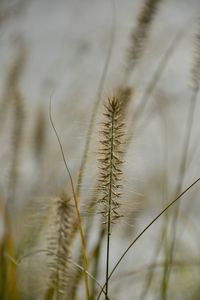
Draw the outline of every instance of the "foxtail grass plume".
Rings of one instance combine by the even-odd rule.
[[[54,212],[55,214],[52,219],[54,220],[50,231],[48,251],[51,261],[49,264],[50,270],[50,286],[52,286],[57,294],[62,294],[67,286],[67,282],[69,278],[69,258],[72,239],[72,233],[71,229],[72,229],[73,208],[70,199],[66,194],[62,194],[61,196],[55,199],[54,204]]]
[[[122,148],[124,133],[123,131],[124,127],[121,116],[121,103],[117,98],[113,97],[111,100],[110,97],[105,105],[105,110],[104,114],[105,118],[101,132],[102,137],[100,142],[101,146],[99,153],[100,153],[99,164],[100,171],[99,182],[99,189],[101,193],[101,197],[99,201],[101,205],[101,212],[107,224],[109,217],[111,222],[115,221],[116,219],[120,217],[119,210],[120,204],[118,200],[120,196],[121,192],[121,185],[120,183],[122,174],[121,167],[123,162],[121,158],[123,154],[123,150]]]
[[[130,46],[128,50],[127,62],[126,63],[127,73],[130,73],[133,69],[141,56],[144,50],[146,41],[149,33],[150,27],[153,21],[158,8],[159,3],[160,5],[161,0],[145,0],[144,2],[138,18],[136,28],[132,31],[130,39]]]

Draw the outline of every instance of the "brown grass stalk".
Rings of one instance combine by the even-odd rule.
[[[74,203],[75,212],[77,220],[80,237],[82,250],[83,259],[84,275],[85,289],[86,295],[86,299],[88,300],[90,299],[89,292],[88,278],[87,269],[88,264],[87,261],[86,250],[84,237],[82,225],[81,218],[78,205],[78,201],[74,186],[73,180],[66,160],[61,142],[57,131],[53,122],[51,108],[51,99],[50,97],[49,108],[49,115],[51,124],[59,144],[63,160],[69,177],[71,186]]]

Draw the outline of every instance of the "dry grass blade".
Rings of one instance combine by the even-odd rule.
[[[138,236],[134,239],[121,256],[117,262],[109,275],[108,281],[110,279],[123,259],[129,251],[133,246],[139,239],[161,216],[183,196],[193,187],[200,181],[200,176],[175,199],[170,203],[145,227]],[[97,300],[99,300],[102,293],[102,291],[98,294]],[[106,282],[103,286],[103,290],[105,288],[106,284]]]
[[[200,64],[200,22],[199,22],[194,42],[195,42],[195,54],[193,62],[192,75],[193,86],[192,87],[191,97],[188,109],[186,124],[186,128],[184,134],[184,138],[181,156],[180,161],[179,171],[177,184],[175,190],[175,196],[179,194],[182,188],[185,176],[187,164],[188,164],[188,157],[190,148],[192,132],[193,128],[196,106],[199,92],[200,82],[200,68],[199,70]],[[166,290],[169,282],[170,272],[170,265],[172,264],[175,248],[177,233],[177,226],[179,217],[180,207],[180,203],[178,203],[174,211],[172,222],[172,226],[173,230],[172,237],[170,242],[169,261],[169,267],[167,271]]]
[[[19,176],[18,173],[18,167],[20,155],[22,141],[24,125],[25,116],[24,109],[24,101],[22,97],[20,91],[16,90],[14,95],[15,99],[14,106],[14,122],[12,136],[12,142],[13,152],[11,162],[11,163],[8,186],[8,198],[7,202],[8,212],[12,214],[14,204],[15,204],[16,189]]]
[[[51,124],[58,141],[60,148],[63,160],[69,177],[71,186],[74,203],[75,211],[77,219],[78,226],[81,242],[82,247],[82,251],[84,267],[84,275],[85,285],[86,299],[89,300],[89,288],[88,284],[87,263],[86,251],[85,242],[84,238],[82,225],[81,218],[78,206],[78,201],[74,186],[73,180],[66,160],[61,142],[57,131],[53,122],[51,108],[51,103],[52,99],[50,97],[49,108],[49,115]]]
[[[112,283],[113,282],[120,280],[121,282],[122,278],[124,280],[127,278],[134,276],[140,276],[143,278],[145,272],[149,269],[153,269],[154,271],[158,269],[163,269],[165,266],[166,262],[165,260],[154,263],[146,264],[142,266],[141,266],[134,270],[121,273],[116,276],[115,275],[112,279]],[[175,268],[181,268],[185,266],[189,266],[192,268],[199,268],[200,264],[199,260],[193,260],[189,261],[183,260],[176,260],[175,262],[174,260],[172,267]]]
[[[9,221],[7,210],[6,206],[4,205],[3,201],[0,201],[0,213],[4,223],[5,229],[5,230],[2,241],[0,241],[0,299],[4,299],[7,300],[11,299],[14,300],[18,300],[19,298],[18,292],[17,289],[17,284],[16,267],[12,262],[7,260],[6,255],[13,256],[13,245],[12,238]]]
[[[166,69],[169,63],[172,56],[182,40],[188,32],[185,28],[178,32],[169,44],[169,45],[166,49],[153,74],[146,86],[143,93],[142,94],[139,104],[134,113],[131,121],[130,128],[127,135],[128,137],[131,136],[132,129],[135,123],[136,124],[140,120],[143,113],[151,97],[162,77],[162,76]],[[145,124],[148,124],[150,116],[145,117]],[[188,26],[190,25],[189,23]]]

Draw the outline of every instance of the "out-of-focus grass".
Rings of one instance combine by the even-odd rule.
[[[198,150],[194,159],[193,148],[198,149],[198,106],[199,68],[193,68],[193,79],[196,85],[193,91],[194,98],[190,99],[190,90],[183,78],[190,77],[189,67],[193,61],[195,66],[199,66],[199,31],[195,37],[191,34],[195,22],[194,16],[181,30],[174,27],[174,34],[167,39],[170,43],[163,48],[161,35],[157,40],[163,50],[161,59],[157,57],[157,47],[154,47],[155,36],[162,23],[159,19],[170,8],[162,1],[145,0],[138,9],[138,18],[135,18],[134,27],[130,24],[130,39],[127,43],[128,52],[117,46],[119,42],[117,36],[120,25],[124,20],[119,9],[121,4],[111,0],[110,29],[103,69],[99,70],[99,63],[96,58],[96,66],[99,75],[95,87],[93,77],[87,82],[87,67],[82,74],[82,82],[70,83],[70,99],[59,100],[59,77],[56,85],[48,77],[40,94],[40,103],[35,103],[25,96],[29,87],[24,85],[28,65],[31,60],[31,50],[25,37],[15,39],[15,54],[1,84],[0,103],[0,141],[1,145],[0,164],[0,214],[2,233],[0,240],[0,300],[23,299],[68,300],[85,299],[83,274],[89,283],[87,295],[88,299],[96,299],[105,281],[105,242],[107,234],[98,211],[98,203],[101,187],[98,182],[98,137],[104,111],[103,104],[108,97],[114,96],[122,103],[121,110],[125,125],[125,136],[122,177],[123,194],[119,201],[123,215],[118,224],[112,225],[109,254],[109,263],[112,269],[119,257],[130,243],[167,203],[177,197],[199,175],[198,164]],[[195,201],[198,197],[198,188],[186,193],[184,203],[168,210],[164,218],[158,220],[157,227],[152,225],[144,238],[140,238],[132,253],[126,255],[117,274],[107,281],[109,299],[152,299],[198,299],[199,283],[198,232],[199,222],[198,218],[199,206]],[[7,5],[5,1],[0,4],[1,15],[0,23],[4,36],[16,18],[19,22],[36,3],[19,1]],[[75,188],[72,196],[71,187],[59,150],[59,146],[52,132],[51,124],[56,128]],[[188,52],[182,64],[188,64],[182,71],[181,78],[170,69],[172,64],[179,68],[178,57],[187,42]],[[73,75],[79,70],[78,65],[92,46],[82,40],[82,45],[76,54],[77,66],[72,63]],[[63,190],[73,209],[72,197],[77,198],[77,212],[80,212],[80,219],[70,217],[67,205],[60,194]],[[53,85],[57,87],[53,97],[53,124],[49,123],[48,106],[49,98]],[[82,250],[87,255],[88,265],[83,261],[78,231],[81,225],[83,229]],[[100,167],[105,172],[110,165],[108,155]],[[196,49],[197,55],[193,58],[191,37],[197,42]],[[149,79],[146,75],[149,69],[148,63],[156,66]],[[81,7],[90,7],[93,12],[96,1],[92,4],[87,1]],[[112,62],[119,51],[118,57],[124,57],[118,65]],[[69,1],[66,7],[78,9],[79,5]],[[114,182],[114,187],[109,189],[115,194],[117,188]],[[113,144],[122,142],[121,135]],[[109,138],[103,142],[107,150]],[[106,181],[112,172],[105,176]]]

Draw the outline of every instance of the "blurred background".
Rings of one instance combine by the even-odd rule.
[[[73,179],[77,183],[78,176],[91,116],[110,49],[111,51],[108,67],[101,93],[101,100],[95,122],[87,157],[87,162],[80,188],[80,204],[84,225],[90,216],[86,210],[87,202],[94,191],[98,170],[97,156],[99,135],[99,125],[105,99],[112,96],[123,80],[124,65],[130,43],[130,35],[136,26],[142,3],[138,0],[92,0],[12,0],[0,0],[0,179],[0,194],[9,208],[17,252],[22,247],[19,232],[23,236],[29,226],[27,218],[33,210],[34,224],[38,211],[49,199],[58,195],[65,186],[70,190],[66,171],[57,141],[49,120],[49,102],[52,97],[52,113],[55,127],[58,131]],[[195,36],[200,10],[200,0],[163,0],[160,4],[151,26],[142,56],[128,78],[126,84],[132,88],[132,95],[126,115],[126,130],[129,141],[125,157],[123,183],[124,218],[113,228],[111,250],[111,267],[115,263],[125,248],[165,205],[193,182],[199,175],[200,152],[199,135],[199,116],[200,110],[198,98],[193,109],[192,120],[188,117],[192,94],[192,78],[191,71],[194,59],[195,45]],[[174,262],[166,293],[164,285],[166,273],[164,272],[170,246],[170,241],[174,231],[173,206],[167,216],[159,219],[129,252],[111,280],[110,289],[111,299],[199,299],[199,279],[200,272],[199,241],[200,221],[199,188],[198,184],[181,199],[175,238]],[[39,296],[44,287],[36,281],[37,265],[28,279],[18,274],[26,289],[21,299],[27,299],[27,287],[33,285],[35,289],[35,299],[44,299]],[[98,227],[96,223],[91,229],[88,250],[97,242]],[[102,251],[99,277],[100,282],[104,283],[105,257]],[[180,167],[185,146],[188,145],[185,167]],[[185,135],[192,123],[190,137],[185,144]],[[78,299],[84,299],[81,286]],[[161,70],[158,78],[154,78],[159,66]],[[1,235],[3,237],[4,227],[1,218]],[[151,78],[155,84],[151,90]],[[21,270],[27,270],[28,266],[24,265]],[[33,257],[29,263],[36,264]],[[165,64],[160,63],[165,56]],[[166,50],[170,54],[166,57]]]

